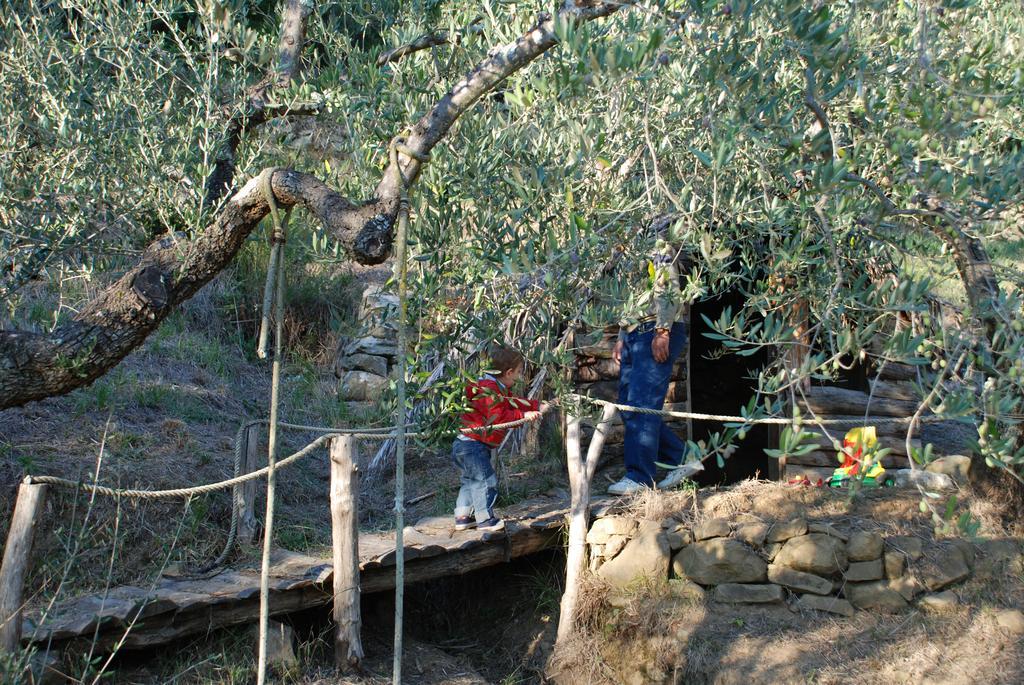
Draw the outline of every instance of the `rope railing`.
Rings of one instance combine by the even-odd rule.
[[[75,489],[104,496],[140,499],[162,499],[185,498],[229,488],[267,475],[270,470],[268,466],[254,471],[217,482],[191,487],[160,490],[126,489],[87,483],[54,476],[42,475],[30,475],[25,478],[27,483],[52,485],[67,489]],[[278,423],[278,427],[302,431],[316,431],[326,433],[277,463],[274,468],[278,469],[296,463],[333,438],[347,435],[360,440],[385,440],[394,437],[393,428],[350,429]],[[510,429],[536,420],[536,418],[525,419],[479,427],[459,429],[458,433],[467,434],[475,432]],[[240,436],[250,427],[267,423],[266,419],[247,422],[239,431]],[[408,438],[426,438],[431,433],[423,432],[405,433]],[[240,440],[236,439],[236,465],[238,461]]]
[[[17,540],[30,534],[46,486],[81,491],[106,497],[151,500],[185,498],[235,487],[231,525],[225,546],[216,560],[191,573],[196,577],[223,566],[235,546],[239,523],[239,504],[242,484],[265,477],[269,480],[275,470],[293,465],[337,438],[342,444],[347,437],[350,447],[336,443],[331,447],[332,489],[341,459],[336,459],[335,448],[349,456],[346,468],[354,472],[352,444],[355,440],[378,441],[392,439],[401,428],[397,426],[344,428],[277,422],[275,427],[294,431],[323,433],[309,443],[276,463],[269,460],[267,466],[242,474],[242,457],[254,434],[253,427],[268,424],[267,418],[242,422],[236,435],[234,476],[220,481],[188,487],[158,490],[113,487],[47,475],[27,475],[19,491],[15,517],[24,523],[11,527]],[[603,407],[603,414],[587,454],[586,462],[590,473],[603,444],[605,430],[616,412],[633,412],[669,417],[750,425],[757,424],[858,425],[866,422],[908,424],[919,422],[949,421],[951,417],[936,415],[921,417],[884,417],[837,419],[815,417],[741,416],[646,408],[570,393],[566,401],[549,403],[544,411],[558,404],[566,411],[570,424],[576,426],[576,455],[579,460],[579,427],[583,404]],[[498,424],[442,430],[427,430],[428,426],[415,426],[416,432],[405,433],[410,439],[511,429],[541,419],[542,411],[536,415]],[[3,606],[21,607],[21,582],[31,549],[31,542],[15,544],[24,553],[9,566],[5,557],[3,573],[17,581],[16,593]],[[357,527],[352,523],[353,534],[339,542],[335,533],[335,554],[347,552],[358,575],[358,566],[355,543],[345,542],[358,536]],[[335,583],[335,609],[344,608],[352,593],[340,593]],[[16,647],[20,639],[20,630],[14,630],[12,636],[0,636]],[[708,456],[681,466],[696,472]],[[354,623],[347,624],[358,642],[358,611]],[[331,498],[332,518],[337,513],[333,488]],[[350,483],[345,492],[353,499],[355,491]],[[264,545],[269,538],[269,528],[265,528]],[[265,568],[261,576],[261,587],[267,572]],[[347,510],[355,511],[354,499]],[[574,489],[573,502],[579,497]],[[586,489],[589,493],[589,476]]]
[[[915,421],[915,417],[882,417],[837,419],[833,418],[817,418],[802,417],[798,419],[791,417],[750,417],[701,413],[637,407],[582,395],[570,395],[578,400],[601,406],[608,406],[624,412],[631,412],[678,418],[687,418],[697,420],[749,424],[765,424],[784,425],[800,423],[817,425],[858,426],[868,423],[881,424],[908,424]],[[949,421],[950,417],[939,415],[917,417],[916,422],[925,423]]]
[[[236,475],[228,479],[198,486],[161,490],[125,489],[93,484],[47,475],[28,475],[25,482],[52,485],[67,489],[76,489],[104,496],[140,499],[162,499],[185,498],[230,488],[267,475],[269,466],[238,476],[240,449],[245,431],[250,427],[267,424],[268,419],[257,419],[242,424],[236,437]],[[275,468],[281,468],[296,463],[333,438],[347,435],[364,441],[381,441],[395,438],[396,426],[370,428],[342,428],[279,422],[277,427],[302,432],[319,432],[323,435],[277,463]],[[798,421],[791,417],[751,417],[658,409],[640,407],[574,394],[569,397],[581,402],[612,407],[621,412],[632,412],[676,418],[687,418],[696,420],[748,424],[790,425]],[[855,426],[870,423],[909,424],[914,417],[872,417],[868,419],[802,418],[800,423],[842,426]],[[525,419],[474,428],[462,428],[449,434],[504,430],[522,426],[537,419]],[[917,418],[922,423],[948,421],[950,417],[930,415]],[[408,438],[427,438],[431,433],[424,431],[405,433]]]

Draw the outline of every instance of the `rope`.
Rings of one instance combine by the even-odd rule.
[[[110,497],[124,497],[136,499],[164,499],[185,498],[225,489],[267,475],[270,469],[268,466],[241,476],[213,483],[185,488],[162,490],[119,489],[95,484],[87,484],[53,476],[29,476],[31,483],[47,484],[70,489],[75,489]],[[277,464],[278,468],[287,466],[303,458],[322,445],[334,435],[326,435],[318,438],[303,448]]]
[[[276,201],[271,184],[272,171],[263,173],[263,190],[273,222],[271,263],[268,268],[266,290],[274,289],[273,316],[275,325],[268,438],[268,456],[266,506],[264,521],[264,535],[260,581],[260,605],[257,684],[264,685],[266,676],[268,627],[269,617],[269,578],[276,493],[277,432],[283,339],[285,273],[284,264],[284,250],[290,209],[285,213],[284,222],[278,215]],[[266,323],[270,317],[270,309],[265,299],[262,322]],[[266,350],[264,346],[257,352],[265,358]],[[265,327],[261,332],[261,342],[265,343]]]
[[[410,180],[405,177],[400,165],[399,152],[424,162],[429,160],[429,155],[420,155],[403,144],[406,138],[402,135],[392,140],[389,152],[390,160],[401,182],[401,189],[397,220],[395,275],[398,290],[399,310],[397,329],[398,369],[397,390],[398,419],[396,437],[395,511],[396,529],[395,549],[404,550],[404,500],[405,496],[404,475],[407,418],[406,411],[406,327],[405,322],[407,311],[407,242],[409,211],[410,207],[408,193]],[[396,556],[393,673],[393,685],[401,685],[404,603],[404,552]]]
[[[610,406],[622,411],[699,420],[742,423],[747,424],[766,424],[785,425],[797,423],[795,418],[774,417],[756,418],[737,416],[663,410],[632,406],[580,395],[570,395],[577,399],[601,406]],[[868,420],[863,418],[841,419],[826,419],[807,420],[806,423],[830,425],[846,425],[857,426],[866,424]],[[913,422],[915,417],[872,417],[869,422],[877,424],[893,423],[898,424],[907,424]],[[950,420],[947,416],[931,415],[917,418],[917,422],[942,422]]]
[[[185,575],[196,579],[210,575],[216,575],[211,572],[225,564],[234,548],[237,538],[240,510],[244,500],[241,484],[234,484],[232,494],[231,517],[227,537],[220,553],[212,560],[192,570],[187,571]],[[248,444],[247,435],[248,425],[243,425],[236,433],[234,444],[233,465],[232,476],[236,477],[240,476],[243,452],[247,450]]]
[[[140,499],[162,499],[185,498],[229,488],[266,475],[270,467],[264,468],[221,481],[198,486],[162,490],[124,489],[80,482],[54,476],[40,475],[28,475],[30,483],[54,485],[61,488],[79,490],[104,496]],[[363,429],[333,428],[280,422],[277,427],[294,430],[324,432],[324,435],[277,463],[277,468],[287,467],[303,458],[332,438],[347,435],[363,440],[387,440],[395,438],[395,427]],[[785,425],[795,423],[795,419],[778,417],[753,418],[738,416],[662,410],[631,406],[585,396],[571,395],[576,399],[602,406],[611,406],[619,410],[680,418],[724,422]],[[535,419],[525,419],[473,428],[462,428],[449,434],[505,430],[521,426]],[[818,419],[813,422],[829,425],[863,425],[865,419]],[[909,423],[911,418],[889,417],[873,417],[871,423]],[[248,427],[269,423],[265,418],[246,422],[239,430],[238,436],[242,436]],[[919,418],[920,422],[938,422],[951,420],[947,417],[933,415]],[[406,438],[424,438],[431,434],[425,432],[406,432]],[[240,458],[238,452],[241,439],[236,436],[236,458]]]
[[[229,488],[265,476],[269,471],[269,466],[248,473],[217,482],[192,487],[161,490],[125,489],[79,482],[55,476],[41,475],[28,475],[29,482],[36,484],[46,484],[67,489],[79,490],[109,497],[124,497],[136,499],[164,499],[185,498]],[[284,468],[302,459],[332,438],[347,435],[364,440],[386,440],[395,437],[392,433],[372,432],[366,430],[342,429],[279,423],[278,426],[301,430],[330,431],[276,464],[276,468]],[[537,419],[521,419],[516,421],[471,428],[463,428],[451,433],[468,434],[478,432],[508,429],[523,425]],[[247,422],[238,430],[242,434],[248,427],[269,422],[265,419]],[[406,437],[417,438],[429,437],[430,433],[422,432],[406,433]],[[389,429],[369,429],[374,431],[393,430]]]
[[[272,176],[277,169],[272,167],[264,170],[260,176],[261,189],[268,203],[270,214],[272,218],[273,229],[270,236],[271,248],[262,304],[260,329],[257,347],[257,356],[261,359],[266,359],[271,311],[274,304],[273,299],[276,286],[280,280],[279,274],[283,268],[283,251],[286,240],[287,224],[290,216],[291,208],[287,208],[283,222],[278,213],[278,209],[272,187]]]

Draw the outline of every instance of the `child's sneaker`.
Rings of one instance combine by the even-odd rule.
[[[484,532],[492,532],[503,531],[505,528],[505,522],[497,517],[493,517],[477,524],[477,530]]]
[[[457,516],[455,519],[455,531],[461,531],[473,528],[477,526],[476,520],[471,516]]]

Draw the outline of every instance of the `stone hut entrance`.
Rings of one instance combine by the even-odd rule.
[[[756,391],[758,370],[768,362],[768,349],[748,357],[734,355],[718,356],[721,346],[719,342],[706,337],[703,333],[712,331],[702,316],[714,321],[718,319],[727,306],[735,312],[743,306],[743,295],[737,291],[731,291],[717,298],[696,302],[691,306],[690,321],[690,347],[689,352],[691,407],[694,412],[712,414],[737,415],[740,406],[745,405]],[[700,485],[727,484],[758,475],[762,479],[778,479],[778,461],[764,454],[764,449],[777,445],[777,436],[774,427],[761,425],[749,429],[744,440],[737,443],[737,449],[722,469],[712,458],[705,462],[705,469],[696,479]],[[692,435],[694,441],[705,440],[713,433],[723,429],[722,422],[696,421],[692,421]]]

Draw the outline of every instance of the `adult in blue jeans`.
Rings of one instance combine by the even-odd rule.
[[[673,366],[686,344],[687,330],[684,320],[687,310],[680,288],[676,263],[677,253],[665,239],[658,239],[648,270],[650,277],[649,287],[635,300],[633,315],[624,317],[620,324],[619,338],[613,351],[613,357],[620,365],[618,403],[649,409],[663,409]],[[664,479],[656,482],[656,462],[676,467],[683,463],[686,453],[686,444],[664,422],[659,415],[623,411],[622,416],[625,429],[624,444],[626,475],[607,489],[612,495],[630,494],[646,487],[671,488],[700,468],[699,464],[670,470]]]

